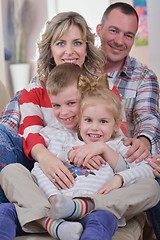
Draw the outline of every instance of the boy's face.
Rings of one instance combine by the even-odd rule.
[[[61,90],[61,92],[56,95],[54,95],[50,96],[51,103],[53,108],[53,113],[54,111],[55,116],[60,123],[65,127],[69,129],[73,129],[77,125],[79,117],[80,101],[80,94],[77,88],[76,83],[75,85],[69,86]]]
[[[98,103],[98,102],[93,105],[87,106],[86,107],[83,112],[82,115],[80,123],[80,134],[84,142],[87,143],[99,141],[103,142],[107,142],[112,136],[115,130],[116,132],[117,130],[117,125],[114,119],[113,114],[109,111],[107,109],[105,104],[101,102]]]

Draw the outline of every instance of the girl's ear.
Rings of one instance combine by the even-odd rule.
[[[122,119],[117,119],[115,123],[114,132],[117,133],[122,123]]]

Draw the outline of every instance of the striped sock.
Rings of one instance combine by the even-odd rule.
[[[65,221],[63,219],[55,220],[52,219],[48,217],[49,218],[43,218],[41,224],[53,238],[57,238],[55,239],[59,238],[58,235],[58,230],[59,226]]]
[[[83,230],[81,223],[75,222],[69,222],[62,220],[64,219],[54,220],[52,219],[48,217],[49,218],[44,218],[38,222],[47,230],[47,231],[54,239],[67,240],[79,240]],[[67,230],[70,229],[70,231]]]
[[[78,219],[82,217],[94,209],[94,204],[92,200],[88,198],[78,198],[72,199],[67,197],[63,195],[57,195],[55,198],[55,204],[52,205],[50,211],[50,217],[54,217],[54,219],[58,219],[62,218],[69,219],[73,220]]]

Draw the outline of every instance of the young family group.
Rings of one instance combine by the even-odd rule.
[[[106,9],[96,30],[101,42],[101,47],[95,46],[95,36],[83,17],[78,12],[61,12],[48,21],[37,45],[39,53],[37,61],[37,73],[26,88],[16,94],[0,115],[0,182],[1,186],[0,199],[0,239],[11,240],[20,235],[48,232],[53,239],[68,240],[111,240],[119,227],[125,227],[129,219],[145,211],[147,217],[152,225],[157,239],[160,239],[160,188],[158,183],[160,176],[160,156],[159,152],[160,128],[159,101],[159,86],[157,78],[153,71],[136,59],[129,56],[138,28],[139,21],[137,13],[131,5],[121,2],[117,2],[112,4]]]

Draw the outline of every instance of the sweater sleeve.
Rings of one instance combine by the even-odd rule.
[[[144,161],[138,164],[133,164],[136,165],[131,168],[118,173],[120,175],[123,177],[123,186],[126,186],[131,184],[137,181],[138,180],[146,177],[151,178],[155,178],[154,173],[153,175],[153,171],[152,167],[146,162]]]
[[[124,164],[125,168],[120,171],[115,174],[117,174],[121,175],[123,178],[123,186],[126,186],[131,184],[135,182],[140,179],[147,177],[151,178],[155,178],[152,167],[149,165],[147,161],[143,161],[139,163],[134,163],[136,162],[130,163],[129,163],[127,159],[124,156],[125,154],[128,150],[130,146],[128,146],[126,147],[123,143],[123,138],[119,137],[119,138],[116,143],[117,150],[121,156],[121,162],[125,161],[124,162],[125,164]],[[126,164],[126,166],[125,165]]]
[[[49,121],[54,116],[53,113],[49,98],[46,90],[44,86],[43,88],[40,83],[30,83],[22,92],[21,98],[20,99],[20,103],[21,119],[18,133],[22,136],[23,144],[23,148],[25,153],[28,158],[31,158],[31,149],[37,144],[42,144],[46,146],[44,139],[39,133],[40,129],[42,129]]]

